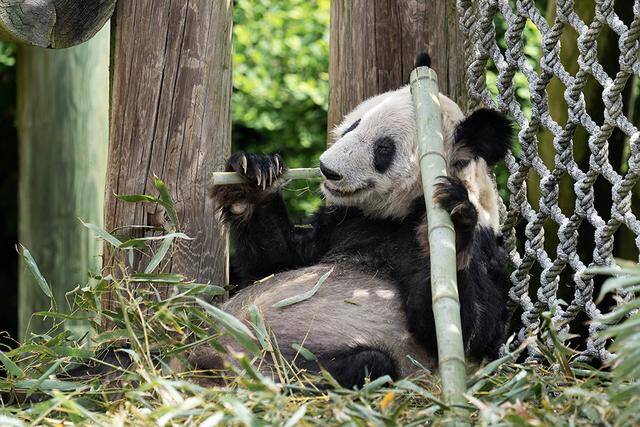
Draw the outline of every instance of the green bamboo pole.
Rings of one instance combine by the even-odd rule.
[[[211,185],[229,185],[246,183],[246,179],[241,175],[235,172],[213,172],[211,179]],[[321,178],[322,176],[319,168],[297,168],[288,170],[283,174],[283,179],[288,180],[308,179]]]
[[[446,175],[446,167],[442,129],[437,74],[429,67],[418,67],[412,71],[410,78],[411,89],[416,117],[418,146],[420,154],[421,175],[427,210],[428,234],[431,267],[432,307],[435,321],[438,349],[439,367],[445,401],[452,404],[464,404],[465,378],[465,363],[460,314],[460,307],[457,286],[457,276],[455,242],[455,231],[448,213],[433,202],[434,184],[438,181],[438,177]]]
[[[108,24],[95,37],[83,44],[67,49],[48,49],[20,45],[17,66],[17,122],[20,150],[19,209],[19,241],[30,250],[44,276],[50,284],[59,311],[67,311],[68,307],[66,293],[77,286],[87,284],[89,271],[99,271],[102,245],[77,219],[102,224],[104,189],[108,142],[109,84],[109,52],[110,30]],[[32,317],[33,312],[47,310],[50,306],[50,300],[41,290],[24,264],[19,267],[19,335],[26,338],[28,324],[31,332],[42,333],[52,327],[51,318]],[[66,329],[82,334],[87,330],[87,322],[68,320],[63,323]]]

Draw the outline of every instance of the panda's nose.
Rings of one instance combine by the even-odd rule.
[[[321,161],[320,164],[320,168],[321,172],[325,177],[327,179],[333,181],[337,181],[342,179],[344,177],[338,173],[330,169],[324,165]]]

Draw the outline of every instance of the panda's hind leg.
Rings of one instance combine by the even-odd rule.
[[[393,359],[385,352],[379,349],[367,347],[356,347],[350,349],[336,352],[331,354],[319,355],[315,363],[330,373],[332,376],[342,387],[350,389],[354,387],[360,388],[364,385],[367,378],[373,380],[388,374],[394,380],[399,379],[399,370]]]

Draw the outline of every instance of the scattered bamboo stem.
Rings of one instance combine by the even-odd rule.
[[[296,168],[287,170],[283,175],[283,179],[288,180],[313,179],[317,179],[322,177],[322,175],[319,168]],[[247,180],[241,175],[235,172],[213,172],[211,180],[211,185],[230,185],[247,183]]]
[[[411,72],[410,82],[416,118],[421,175],[426,204],[430,250],[430,261],[432,300],[438,346],[439,366],[445,402],[452,404],[463,404],[465,388],[465,364],[457,283],[455,231],[448,213],[433,202],[434,185],[438,181],[438,177],[446,175],[446,166],[445,162],[438,83],[436,73],[428,67],[418,67]]]

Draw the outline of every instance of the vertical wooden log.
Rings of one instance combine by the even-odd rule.
[[[109,31],[107,26],[86,44],[63,50],[48,50],[43,48],[22,46],[18,52],[17,73],[17,120],[19,136],[20,175],[19,184],[19,239],[32,253],[42,272],[49,282],[59,308],[66,308],[65,293],[79,284],[86,284],[89,270],[98,271],[100,263],[101,244],[81,225],[78,218],[101,225],[103,214],[103,197],[108,143]],[[35,282],[30,272],[21,266],[19,274],[19,332],[23,337],[33,312],[49,308],[49,301]],[[40,318],[32,318],[31,331],[41,332],[51,325]],[[80,327],[81,324],[68,321],[64,326],[68,328]]]
[[[207,196],[207,182],[212,171],[221,168],[230,150],[231,52],[232,0],[134,0],[118,2],[113,19],[111,127],[105,210],[105,225],[108,230],[135,224],[156,224],[159,218],[157,206],[126,203],[115,198],[114,194],[156,194],[153,184],[154,174],[164,180],[175,201],[181,229],[195,240],[180,243],[171,260],[170,271],[181,273],[199,282],[221,284],[226,281],[227,246],[222,229],[215,216],[213,203]],[[145,266],[146,259],[137,256],[132,267],[137,271]],[[108,294],[103,302],[106,308],[112,307],[112,298]],[[109,250],[106,246],[105,262],[114,263]],[[118,233],[136,234],[136,230],[119,229]]]
[[[369,97],[407,84],[416,54],[427,50],[432,59],[432,67],[438,74],[441,92],[451,97],[465,111],[467,103],[466,87],[464,81],[463,35],[459,29],[455,0],[333,0],[331,6],[330,53],[329,79],[330,83],[328,125],[330,130],[341,121],[342,117],[360,102]]]

